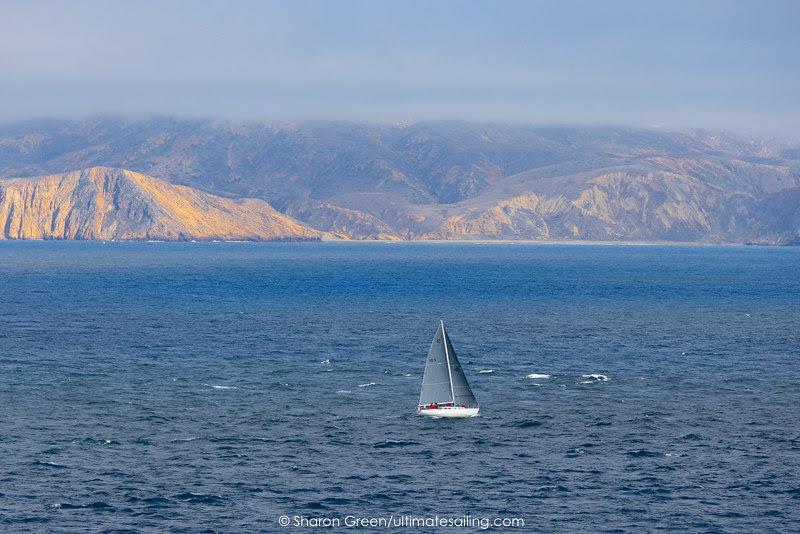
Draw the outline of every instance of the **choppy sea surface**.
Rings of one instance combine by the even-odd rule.
[[[190,531],[278,531],[280,515],[310,519],[378,516],[524,518],[524,531],[631,532],[647,531],[732,532],[798,531],[800,520],[800,248],[474,244],[308,243],[28,243],[0,243],[0,529],[7,531],[101,530]],[[480,416],[470,420],[432,420],[414,415],[425,357],[441,317],[482,408]]]

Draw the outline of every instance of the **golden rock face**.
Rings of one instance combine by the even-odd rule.
[[[427,239],[499,239],[568,240],[691,240],[711,242],[735,242],[761,235],[762,242],[778,243],[786,239],[759,226],[759,219],[769,206],[751,196],[727,195],[718,188],[707,186],[694,177],[660,171],[643,174],[616,172],[602,174],[586,179],[579,189],[568,196],[559,193],[543,194],[528,193],[505,199],[497,199],[476,208],[464,204],[451,206],[441,214],[439,224],[416,236]],[[791,221],[794,211],[787,207],[782,220]]]
[[[146,175],[126,170],[102,167],[95,167],[85,170],[34,178],[0,180],[0,239],[173,240],[243,240],[318,239],[320,233],[275,210],[263,200],[253,199],[232,200],[208,194],[185,186],[174,185]]]
[[[0,179],[0,239],[167,240],[286,240],[319,238],[402,240],[408,239],[651,240],[691,240],[711,242],[743,242],[775,243],[798,242],[798,230],[777,231],[784,227],[797,229],[797,187],[793,196],[782,190],[764,197],[745,193],[732,194],[689,175],[660,171],[637,174],[625,172],[602,173],[586,178],[575,189],[474,199],[452,204],[406,204],[398,206],[376,202],[356,210],[318,201],[288,208],[288,214],[280,213],[262,199],[228,199],[131,171],[105,167],[94,167],[85,170],[32,178]]]

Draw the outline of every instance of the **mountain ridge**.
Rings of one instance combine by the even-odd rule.
[[[321,121],[289,123],[243,122],[164,118],[128,120],[108,118],[79,121],[31,122],[0,126],[0,176],[48,174],[101,165],[128,169],[229,199],[261,198],[282,213],[329,236],[354,239],[527,239],[692,241],[730,243],[795,243],[800,235],[794,189],[800,187],[800,149],[789,144],[709,132],[671,132],[618,127],[578,127],[511,125],[483,123],[423,122],[399,126]]]

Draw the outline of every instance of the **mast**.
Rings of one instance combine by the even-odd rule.
[[[440,320],[442,331],[442,341],[444,345],[445,350],[445,354],[447,362],[448,375],[449,379],[452,403],[455,407],[455,396],[454,392],[452,376],[452,372],[450,362],[449,352],[447,346],[447,338],[444,325],[443,320]]]

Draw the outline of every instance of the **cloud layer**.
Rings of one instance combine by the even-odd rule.
[[[536,122],[618,123],[644,126],[732,128],[737,130],[795,134],[800,114],[800,4],[793,2],[615,2],[277,2],[11,2],[4,3],[0,27],[0,119],[109,113],[150,113],[251,118],[330,118],[384,121],[446,118]]]

